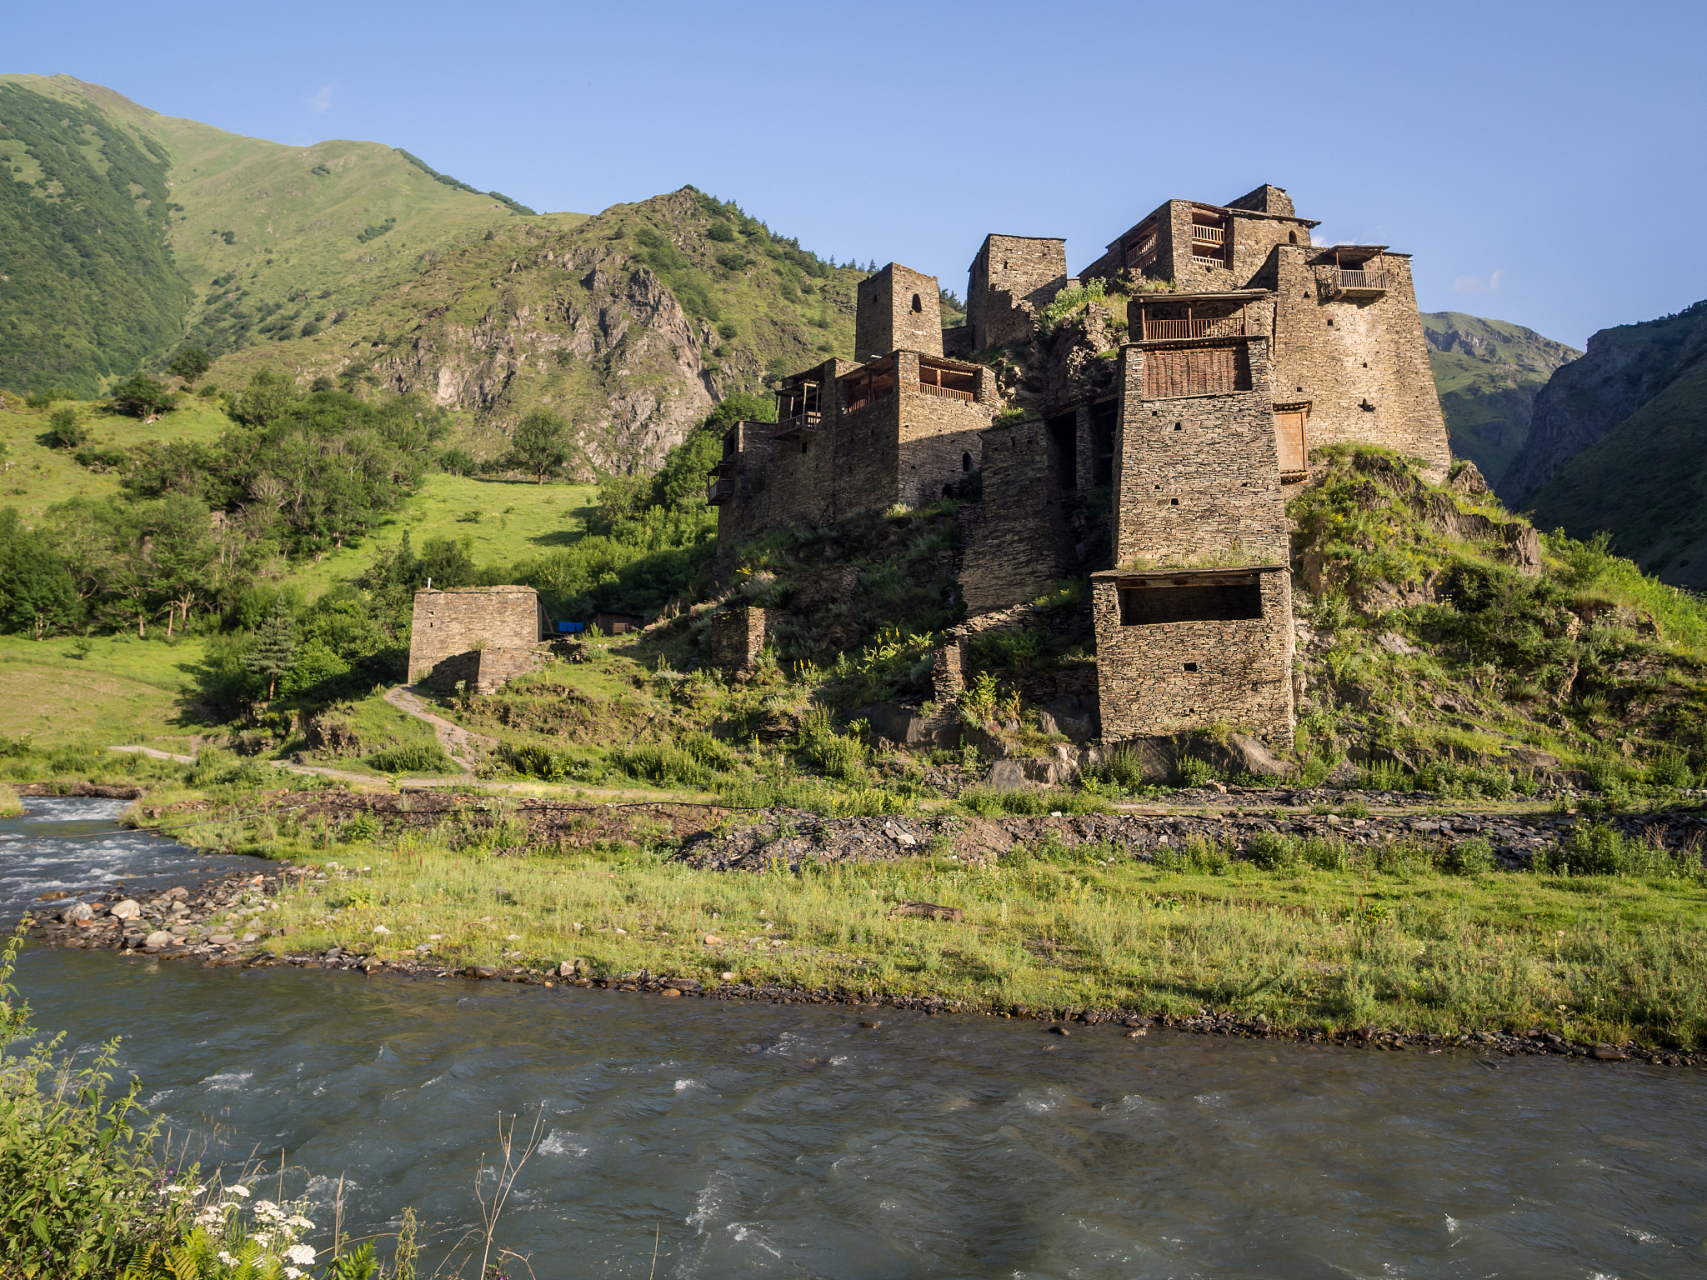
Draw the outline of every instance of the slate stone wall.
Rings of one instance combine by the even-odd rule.
[[[490,648],[457,653],[438,662],[420,682],[437,695],[448,696],[458,691],[456,687],[460,682],[467,691],[485,695],[493,693],[509,680],[537,669],[546,662],[547,654],[536,648]]]
[[[858,285],[856,308],[855,359],[867,362],[902,348],[940,357],[942,353],[942,334],[940,296],[937,279],[893,262]]]
[[[1261,338],[1134,344],[1122,347],[1120,417],[1115,484],[1115,564],[1180,562],[1237,551],[1245,558],[1285,561],[1289,554],[1290,527],[1284,508],[1270,390],[1268,339]],[[1248,358],[1251,386],[1249,391],[1159,399],[1146,398],[1146,361],[1186,348],[1235,348]]]
[[[412,681],[431,671],[446,658],[478,649],[531,649],[545,634],[545,617],[536,590],[521,586],[420,590],[415,593],[407,676]]]
[[[720,670],[731,673],[750,670],[754,667],[767,641],[771,623],[770,612],[762,608],[747,606],[717,614],[712,618],[707,643],[710,662]]]
[[[982,500],[966,533],[960,577],[962,594],[969,615],[978,615],[1030,601],[1050,590],[1067,571],[1071,535],[1058,484],[1050,473],[1044,423],[1038,418],[992,427],[983,432]]]
[[[1289,570],[1282,564],[1215,574],[1131,574],[1115,570],[1092,574],[1092,605],[1097,644],[1097,676],[1103,740],[1111,745],[1133,738],[1225,725],[1252,733],[1274,746],[1288,746],[1295,723],[1291,666],[1294,652]],[[1255,578],[1260,591],[1261,617],[1122,625],[1121,588],[1155,591]]]
[[[718,553],[723,557],[743,540],[768,526],[771,491],[771,463],[777,447],[775,424],[744,421],[736,422],[725,435],[728,478],[734,482],[734,492],[727,501],[718,506]]]
[[[1048,305],[1067,282],[1065,240],[988,234],[969,270],[967,322],[971,330],[974,351],[1030,339],[1035,332],[1037,311]]]
[[[1451,461],[1450,443],[1433,378],[1415,296],[1408,255],[1388,253],[1370,262],[1370,269],[1386,271],[1390,286],[1381,298],[1351,298],[1339,292],[1332,251],[1283,245],[1275,247],[1273,268],[1277,298],[1274,386],[1276,400],[1310,402],[1307,430],[1311,448],[1334,443],[1374,443],[1423,460],[1435,480],[1443,476]]]

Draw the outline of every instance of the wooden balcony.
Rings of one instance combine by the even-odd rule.
[[[1253,331],[1249,318],[1247,305],[1240,305],[1238,311],[1230,315],[1212,316],[1194,316],[1190,303],[1183,306],[1187,314],[1182,318],[1175,317],[1163,318],[1150,315],[1147,308],[1139,308],[1139,341],[1181,341],[1211,338],[1245,337],[1252,335]],[[1181,304],[1169,304],[1175,308]]]
[[[1160,341],[1249,336],[1249,328],[1245,315],[1217,318],[1165,319],[1145,319],[1141,337],[1141,341]]]
[[[1374,297],[1383,295],[1389,287],[1389,273],[1377,270],[1357,270],[1340,268],[1336,271],[1338,292],[1343,295]]]
[[[727,478],[718,477],[710,480],[707,487],[707,501],[709,505],[717,506],[727,502],[735,495],[735,480]]]
[[[1194,244],[1200,242],[1220,245],[1225,243],[1225,232],[1223,228],[1215,226],[1193,225],[1192,230],[1192,239]]]
[[[929,395],[960,400],[966,403],[975,403],[976,399],[975,393],[947,387],[941,387],[922,381],[916,384],[916,388],[919,392]]]
[[[819,430],[822,422],[822,414],[817,411],[805,411],[780,421],[776,424],[775,439],[790,439],[799,437],[802,433]]]

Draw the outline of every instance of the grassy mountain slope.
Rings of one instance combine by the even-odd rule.
[[[0,381],[13,390],[43,389],[53,378],[87,395],[96,392],[96,380],[126,374],[142,363],[158,365],[180,346],[199,345],[215,354],[299,331],[367,301],[411,272],[410,249],[477,235],[515,214],[514,206],[440,179],[403,153],[379,144],[339,141],[301,148],[233,135],[200,123],[158,115],[109,90],[64,76],[0,76],[0,153],[12,154],[13,182],[4,197],[11,235],[0,236],[10,320]],[[29,323],[20,306],[57,318],[57,324]],[[571,226],[579,214],[555,216]]]
[[[1579,357],[1582,353],[1515,324],[1450,311],[1421,314],[1432,369],[1456,456],[1472,459],[1490,483],[1497,484],[1528,436],[1534,396],[1558,367]]]
[[[1500,483],[1501,496],[1514,506],[1527,506],[1569,462],[1672,384],[1695,361],[1707,352],[1707,302],[1701,302],[1671,316],[1599,331],[1590,338],[1586,356],[1559,369],[1537,395],[1529,438]],[[1593,528],[1571,530],[1585,537]]]
[[[16,390],[44,390],[57,384],[87,396],[96,393],[103,378],[124,373],[177,340],[189,293],[174,268],[167,225],[170,212],[167,153],[157,137],[87,101],[41,95],[11,80],[0,81],[0,384]]]
[[[303,386],[323,376],[363,395],[421,389],[438,403],[464,411],[462,443],[481,458],[503,452],[508,426],[540,404],[570,417],[581,440],[580,474],[653,468],[716,401],[837,353],[851,354],[854,289],[864,269],[832,266],[749,216],[690,188],[599,214],[533,214],[497,192],[481,195],[387,145],[342,140],[294,148],[156,114],[110,91],[69,77],[0,76],[0,149],[19,170],[0,210],[14,234],[0,238],[8,323],[0,332],[0,386],[27,392],[62,384],[86,396],[142,365],[159,371],[177,350],[197,346],[217,357],[211,379],[232,390],[262,367],[287,371]],[[101,201],[59,194],[66,181]],[[86,240],[102,254],[67,252]]]
[[[1666,388],[1569,461],[1533,499],[1533,518],[1545,527],[1561,527],[1581,538],[1603,530],[1612,534],[1612,546],[1667,582],[1697,590],[1707,589],[1707,359],[1696,358]]]
[[[834,354],[851,355],[855,289],[865,270],[831,266],[739,211],[689,187],[573,223],[551,218],[516,219],[409,257],[408,269],[395,283],[326,331],[236,353],[217,364],[213,375],[226,385],[243,382],[256,367],[283,365],[304,381],[324,376],[363,392],[385,388],[422,391],[441,404],[464,410],[465,444],[480,458],[503,452],[506,429],[534,406],[545,405],[574,423],[583,451],[580,472],[652,470],[713,404],[736,392],[761,390],[769,377],[805,368]]]

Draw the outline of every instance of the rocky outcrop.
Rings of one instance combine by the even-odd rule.
[[[1707,300],[1667,318],[1600,331],[1590,338],[1586,356],[1560,368],[1537,395],[1528,440],[1497,485],[1502,498],[1514,506],[1525,505],[1577,455],[1607,435],[1617,425],[1668,388],[1686,368],[1707,352],[1707,304]]]
[[[691,320],[660,279],[646,266],[598,247],[560,253],[546,250],[511,267],[486,313],[471,325],[439,317],[423,321],[408,341],[375,367],[395,391],[423,391],[436,402],[489,413],[507,399],[518,402],[565,400],[588,464],[602,472],[656,469],[669,449],[715,406],[700,349],[713,339],[709,325]],[[552,394],[543,384],[555,381],[569,394]],[[543,288],[546,300],[533,301]]]

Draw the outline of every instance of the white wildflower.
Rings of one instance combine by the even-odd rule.
[[[283,1274],[287,1280],[299,1280],[305,1273],[296,1267],[290,1266],[286,1266],[283,1270]]]
[[[255,1204],[253,1211],[257,1216],[276,1221],[282,1221],[286,1215],[282,1209],[273,1201],[262,1199]]]
[[[288,1219],[286,1225],[299,1229],[311,1229],[314,1225],[311,1220],[299,1214],[295,1215]]]
[[[238,1264],[238,1259],[226,1251],[220,1250],[217,1256],[220,1262],[228,1266],[234,1266]]]
[[[255,1241],[264,1247],[270,1245],[272,1237],[269,1233],[261,1232],[256,1232],[250,1237]]]
[[[235,1185],[223,1188],[223,1193],[229,1195],[235,1195],[243,1198],[247,1198],[251,1194],[248,1188],[239,1185]]]
[[[291,1262],[306,1266],[313,1264],[317,1251],[310,1245],[293,1245],[285,1251],[285,1257]]]

